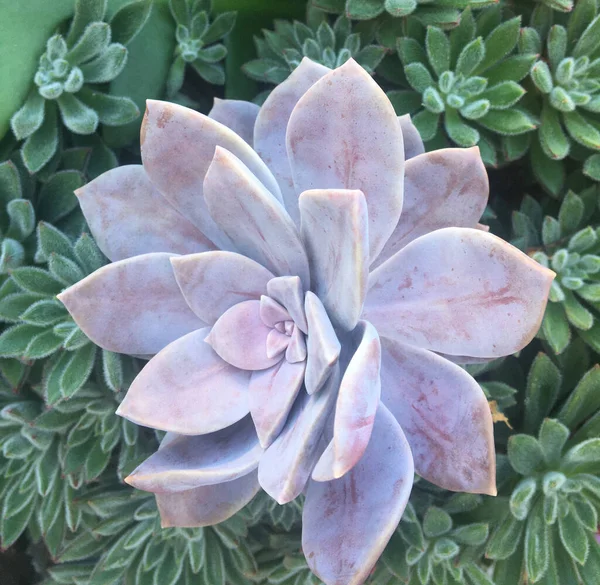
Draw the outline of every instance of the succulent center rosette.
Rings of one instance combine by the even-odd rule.
[[[78,192],[81,206],[99,246],[112,262],[59,295],[82,330],[97,344],[112,351],[151,358],[131,386],[117,413],[136,423],[169,432],[160,449],[128,477],[129,484],[155,493],[164,526],[203,526],[223,521],[247,504],[261,488],[282,504],[304,493],[303,549],[312,570],[327,584],[357,584],[365,580],[399,522],[411,490],[414,472],[445,489],[495,494],[495,473],[492,418],[483,390],[459,364],[489,360],[518,351],[533,338],[542,320],[553,273],[478,225],[488,197],[487,176],[477,148],[426,152],[409,117],[397,118],[389,100],[369,75],[352,60],[332,71],[306,58],[284,83],[275,88],[262,107],[231,100],[218,101],[208,117],[172,103],[149,101],[141,136],[143,165],[124,166],[105,173]]]

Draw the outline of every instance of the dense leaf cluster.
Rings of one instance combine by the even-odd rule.
[[[212,97],[238,97],[251,97],[283,81],[305,56],[333,68],[353,56],[385,87],[398,112],[411,114],[429,148],[478,145],[491,173],[491,200],[482,222],[557,274],[538,338],[516,356],[467,367],[485,390],[494,417],[499,497],[449,493],[418,479],[403,519],[368,581],[376,585],[598,585],[600,550],[595,537],[600,509],[600,261],[600,65],[600,7],[597,0],[490,1],[482,0],[311,0],[305,21],[272,18],[277,9],[262,3],[270,18],[256,21],[256,58],[250,60],[251,40],[235,27],[234,1],[183,0],[75,1],[71,19],[48,34],[30,90],[0,148],[0,546],[25,548],[43,585],[163,585],[222,584],[319,585],[300,552],[301,500],[281,507],[260,495],[236,516],[216,527],[189,529],[161,528],[154,498],[128,487],[122,479],[156,448],[160,437],[113,414],[143,361],[97,348],[78,328],[55,295],[107,262],[90,235],[73,192],[109,167],[139,161],[135,142],[113,152],[96,131],[98,124],[123,124],[137,116],[135,81],[117,83],[129,51],[142,36],[171,34],[158,96],[197,103],[206,111]],[[158,75],[154,60],[138,57],[144,79]],[[252,96],[235,94],[245,83],[241,68],[243,62],[249,85]],[[249,23],[241,0],[237,22]],[[187,63],[198,75],[185,77]]]

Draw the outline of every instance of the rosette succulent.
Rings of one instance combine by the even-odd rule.
[[[491,412],[482,389],[456,362],[483,361],[516,352],[533,338],[541,322],[553,273],[478,225],[488,194],[487,176],[477,148],[444,150],[427,154],[409,118],[398,119],[389,100],[368,73],[351,59],[335,71],[305,59],[284,83],[275,88],[261,108],[241,102],[220,100],[208,117],[170,102],[149,101],[141,133],[142,165],[112,169],[77,192],[97,244],[113,262],[58,295],[84,332],[106,350],[151,358],[131,386],[117,413],[131,421],[168,432],[158,452],[133,472],[127,482],[156,494],[163,526],[201,526],[221,522],[248,503],[261,488],[281,504],[305,493],[302,546],[310,568],[327,584],[363,582],[401,519],[415,473],[446,489],[495,494],[495,468]]]

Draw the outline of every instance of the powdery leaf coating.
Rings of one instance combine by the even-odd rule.
[[[256,428],[262,448],[267,448],[280,433],[286,421],[290,411],[304,381],[305,362],[291,363],[284,359],[276,365],[266,370],[253,372],[250,380],[249,393],[250,412]]]
[[[169,203],[150,181],[141,165],[128,165],[111,169],[75,192],[94,238],[104,254],[113,262],[138,255],[154,252],[170,252],[178,254],[190,254],[214,249],[215,245]]]
[[[402,133],[394,110],[386,95],[365,70],[351,59],[341,67],[332,71],[313,85],[298,102],[291,115],[287,130],[287,149],[297,193],[312,189],[357,189],[363,192],[367,202],[369,222],[370,258],[375,259],[396,226],[402,208],[404,153]]]
[[[239,422],[215,433],[193,436],[176,436],[132,472],[124,481],[136,488],[157,493],[181,492],[205,485],[211,485],[233,480],[246,475],[257,468],[262,451],[251,418],[247,416]]]
[[[261,108],[257,105],[251,102],[240,100],[223,99],[215,98],[213,107],[207,116],[228,127],[252,146],[255,122]]]
[[[298,275],[307,288],[310,282],[308,261],[297,228],[281,204],[261,183],[239,159],[225,149],[217,146],[214,158],[206,174],[204,182],[204,195],[209,212],[217,224],[230,239],[238,251],[261,264],[278,276]]]
[[[220,484],[205,486],[186,491],[173,493],[156,493],[156,499],[161,519],[161,527],[195,527],[210,526],[225,521],[247,505],[258,492],[260,488],[257,477],[257,472],[253,471],[249,474],[240,478]]]
[[[341,190],[312,190],[303,192],[299,200],[301,220],[301,232],[311,268],[312,289],[323,303],[332,322],[347,331],[353,330],[359,320],[367,290],[369,266],[369,244],[368,215],[365,197],[361,191]]]
[[[497,237],[479,230],[464,228],[444,228],[425,235],[413,241],[370,274],[369,289],[362,317],[373,324],[381,336],[446,354],[479,357],[499,357],[516,352],[529,343],[539,328],[554,273]]]
[[[475,228],[486,207],[489,191],[487,172],[480,156],[478,146],[467,149],[453,148],[434,151],[420,155],[406,162],[405,171],[404,200],[402,214],[394,231],[372,268],[376,267],[410,242],[420,236],[438,229],[449,227],[462,227]]]
[[[171,253],[151,253],[119,261],[103,267],[60,294],[58,298],[66,306],[76,323],[91,340],[102,348],[115,352],[137,355],[153,355],[180,337],[205,325],[187,306],[173,275],[170,262]]]
[[[210,328],[202,328],[173,342],[151,359],[131,385],[125,398],[116,413],[140,425],[186,435],[197,435],[213,433],[237,422],[249,413],[248,389],[251,373],[234,367],[222,360],[204,340],[209,332]]]
[[[382,385],[382,401],[400,424],[408,440],[412,452],[417,473],[434,484],[449,490],[496,495],[495,478],[495,458],[492,417],[486,397],[479,385],[465,370],[430,351],[383,339],[381,375]]]
[[[425,152],[424,144],[416,127],[412,122],[410,115],[406,114],[398,117],[403,136],[405,161],[422,154]]]
[[[263,370],[271,367],[279,361],[279,356],[269,358],[266,353],[267,339],[271,329],[264,324],[260,317],[260,301],[245,301],[237,304],[226,311],[215,324],[206,340],[223,360],[234,366],[243,370]]]
[[[298,276],[284,276],[272,279],[267,285],[267,291],[269,296],[286,308],[295,324],[306,334],[308,331],[308,327],[304,305],[304,292],[301,280]]]
[[[176,104],[147,99],[147,107],[141,130],[141,150],[143,165],[150,179],[173,206],[194,224],[221,249],[233,249],[229,240],[216,225],[209,214],[203,196],[203,182],[218,144],[239,158],[275,197],[280,197],[279,188],[276,181],[266,166],[248,144],[227,127],[204,115]]]
[[[189,307],[207,324],[214,324],[225,311],[240,302],[247,300],[257,300],[267,291],[267,284],[273,277],[272,273],[256,262],[240,254],[223,251],[214,251],[172,258],[171,261],[176,280]]]
[[[308,328],[307,348],[308,352],[305,383],[308,394],[313,394],[321,389],[335,367],[341,350],[341,346],[323,304],[315,294],[309,291],[305,298],[305,313],[307,318]]]
[[[300,220],[298,206],[298,195],[301,191],[296,191],[292,178],[292,173],[288,157],[286,145],[286,131],[291,114],[298,101],[313,84],[330,71],[327,67],[304,58],[300,64],[291,74],[285,82],[275,87],[261,108],[256,120],[254,131],[254,146],[256,151],[269,167],[277,179],[281,190],[285,207],[295,223],[300,226]]]
[[[291,320],[291,317],[286,309],[276,301],[266,295],[262,295],[260,299],[260,317],[264,324],[270,327],[274,327],[278,323]]]
[[[371,440],[364,455],[351,471],[339,479],[326,482],[309,481],[303,513],[302,548],[311,570],[328,585],[358,585],[366,579],[396,528],[408,500],[412,486],[414,470],[410,448],[398,423],[384,406],[379,405]]]
[[[365,452],[370,440],[381,393],[380,369],[381,365],[381,344],[376,330],[369,322],[361,321],[352,333],[353,340],[349,343],[354,351],[342,378],[336,403],[333,434],[333,438],[313,471],[312,478],[318,481],[325,481],[340,478],[356,465]]]
[[[339,365],[335,369],[320,392],[311,396],[305,393],[301,394],[295,404],[282,431],[277,438],[266,450],[259,464],[259,480],[262,488],[280,504],[290,502],[302,492],[322,451],[322,435],[328,418],[335,404],[339,382]]]

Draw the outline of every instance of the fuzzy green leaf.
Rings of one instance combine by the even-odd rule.
[[[550,549],[548,527],[544,519],[542,502],[539,501],[528,520],[525,536],[525,565],[528,576],[533,582],[539,581],[548,569],[550,554]]]
[[[108,126],[118,126],[130,123],[139,117],[140,113],[138,107],[130,98],[126,97],[114,96],[84,88],[77,96],[88,106],[97,113],[99,122]]]
[[[119,9],[113,16],[110,22],[113,41],[126,45],[133,40],[144,26],[150,15],[152,4],[151,0],[141,0],[126,5]]]
[[[428,58],[432,68],[438,76],[450,68],[450,43],[445,33],[441,30],[435,27],[428,27],[426,37],[426,46]]]
[[[71,94],[65,93],[58,100],[58,104],[63,122],[68,129],[77,134],[91,134],[96,130],[99,121],[97,113],[92,109],[88,107],[77,98]]]
[[[104,51],[109,45],[111,38],[111,28],[107,23],[101,22],[94,22],[87,26],[85,30],[74,46],[69,51],[66,56],[67,60],[74,65],[78,65],[95,57]]]
[[[15,113],[11,119],[11,127],[14,134],[18,140],[22,140],[30,136],[42,126],[44,119],[45,103],[44,98],[38,93],[37,88],[33,88],[23,106]]]
[[[572,509],[570,509],[568,514],[564,516],[559,515],[558,522],[560,539],[564,547],[572,558],[580,564],[585,563],[589,550],[589,543],[585,530]]]
[[[539,353],[530,368],[527,383],[525,398],[525,407],[524,430],[529,433],[536,433],[543,420],[550,412],[558,396],[562,381],[561,373],[551,360],[543,353]]]
[[[479,143],[480,135],[478,131],[464,122],[462,120],[457,111],[449,109],[446,113],[444,118],[446,133],[447,131],[449,137],[458,145],[464,147],[471,147]]]
[[[84,76],[86,83],[104,83],[112,80],[119,75],[125,66],[127,59],[127,50],[122,44],[116,43],[112,43],[103,53],[91,61],[81,65],[80,68]]]
[[[522,111],[514,109],[509,110],[492,110],[484,117],[478,121],[482,126],[499,134],[504,135],[516,135],[532,131],[537,127],[529,115]]]
[[[573,50],[572,54],[575,58],[585,55],[591,55],[600,45],[600,14],[591,21],[577,42]]]
[[[56,109],[56,104],[52,102],[45,102],[45,107],[44,120],[41,126],[32,134],[27,138],[21,150],[21,154],[23,162],[28,170],[32,173],[40,171],[50,160],[54,155],[58,147],[58,129]]]
[[[485,56],[477,68],[477,72],[481,73],[499,61],[511,52],[515,47],[518,41],[521,21],[520,17],[516,17],[504,22],[493,30],[487,37],[484,44],[485,48]]]
[[[75,13],[67,38],[67,44],[71,47],[84,31],[89,24],[96,21],[102,21],[106,12],[107,0],[76,0],[75,5]]]
[[[467,77],[473,73],[483,61],[485,54],[485,47],[482,39],[479,37],[469,43],[464,47],[459,55],[456,66],[455,71],[457,74],[461,74]]]
[[[356,20],[367,20],[375,18],[384,12],[384,0],[347,0],[346,7],[346,14],[348,18]]]
[[[508,444],[508,455],[510,463],[515,470],[522,475],[528,476],[534,473],[538,468],[543,460],[543,454],[539,441],[530,435],[522,434],[518,434],[510,437]]]
[[[553,419],[545,419],[541,427],[539,439],[545,461],[550,465],[556,465],[561,459],[563,448],[569,436],[569,429],[558,421]]]

